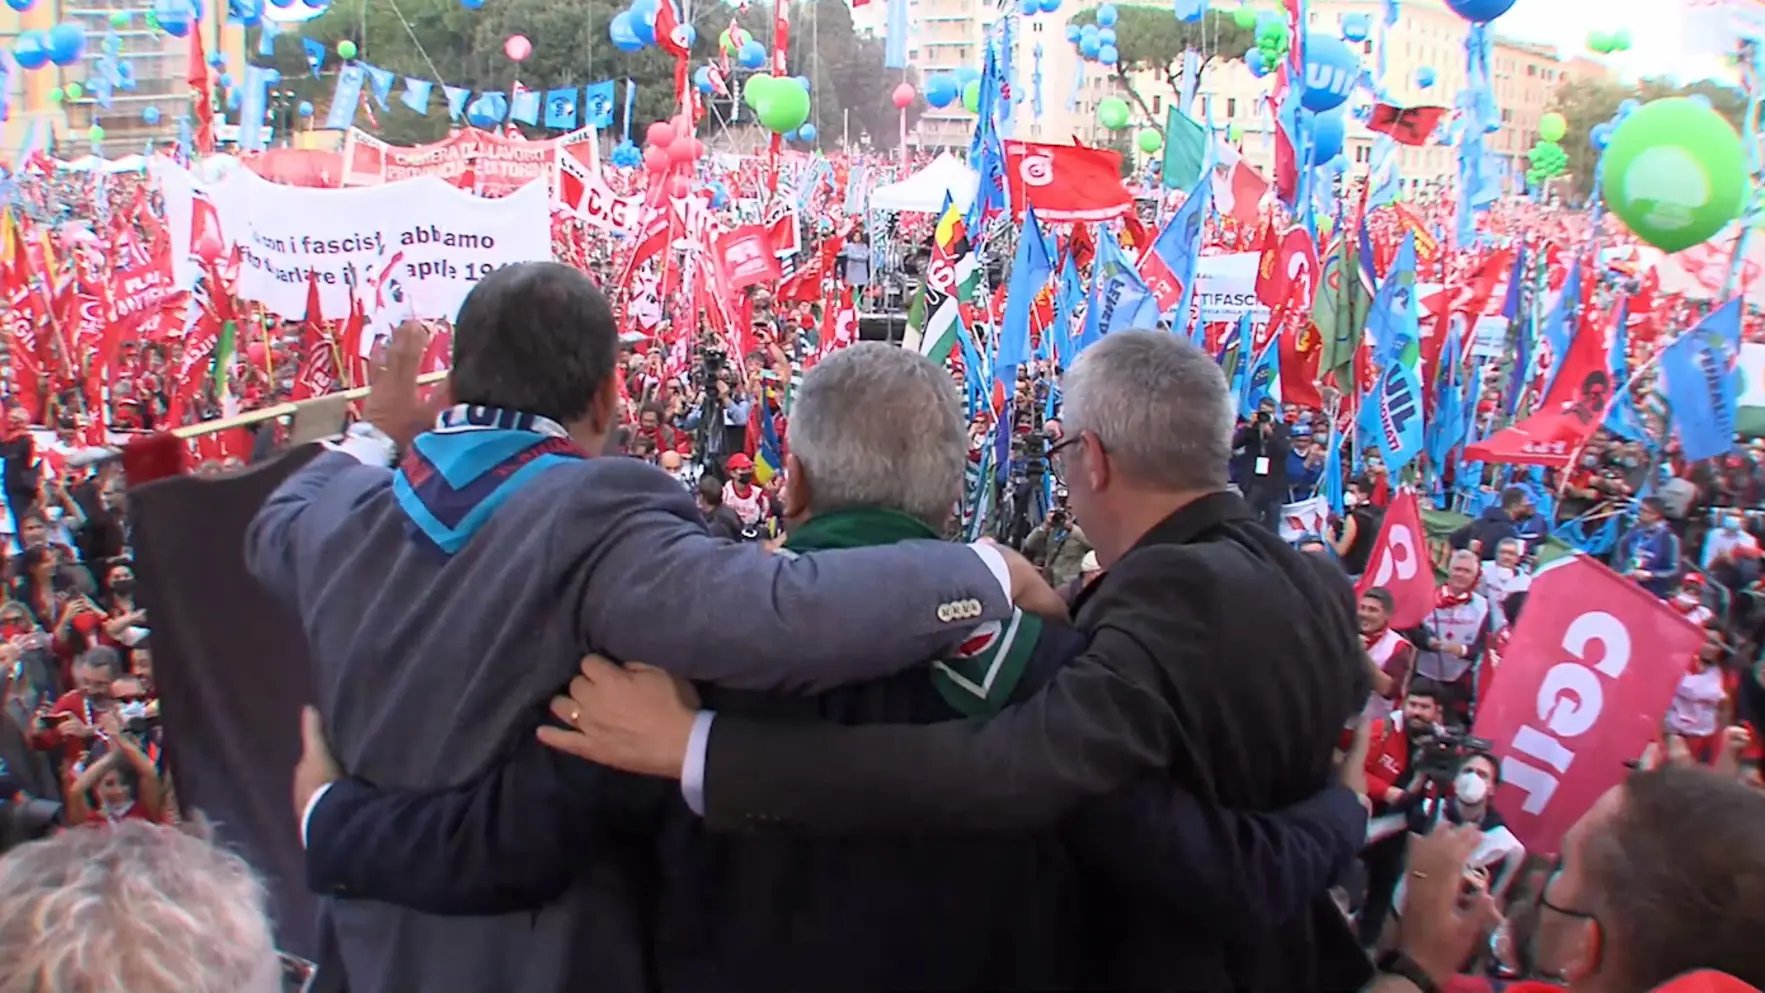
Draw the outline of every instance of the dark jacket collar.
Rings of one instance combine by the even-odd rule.
[[[1226,491],[1219,491],[1199,498],[1179,508],[1154,526],[1123,554],[1124,560],[1138,550],[1160,545],[1182,545],[1191,543],[1204,534],[1225,523],[1236,521],[1254,521],[1256,517],[1249,505],[1239,495]],[[1108,579],[1107,573],[1081,591],[1071,604],[1074,616],[1093,592]]]

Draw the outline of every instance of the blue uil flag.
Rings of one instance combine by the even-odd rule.
[[[1414,235],[1406,235],[1397,258],[1384,282],[1380,285],[1368,318],[1367,334],[1375,340],[1374,359],[1379,377],[1362,408],[1359,429],[1381,453],[1390,473],[1397,474],[1423,450],[1424,441],[1419,348],[1419,307],[1416,295],[1416,258]]]

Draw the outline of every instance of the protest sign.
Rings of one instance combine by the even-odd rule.
[[[1299,502],[1284,504],[1279,522],[1279,536],[1291,545],[1307,537],[1315,537],[1326,533],[1329,511],[1328,501],[1320,495]]]
[[[1260,255],[1257,251],[1214,255],[1202,255],[1197,262],[1196,288],[1192,304],[1191,321],[1235,323],[1246,313],[1252,314],[1253,325],[1266,325],[1270,318],[1270,309],[1259,301],[1256,294],[1256,280]]]
[[[178,241],[180,230],[189,238],[189,217],[205,197],[213,205],[225,241],[239,253],[241,266],[234,293],[287,318],[304,318],[309,280],[316,282],[324,319],[342,319],[349,313],[352,296],[372,315],[383,296],[398,297],[401,311],[422,318],[452,318],[465,295],[480,278],[507,264],[551,258],[547,184],[540,181],[501,199],[480,199],[432,176],[368,188],[332,190],[288,187],[271,183],[243,169],[205,191],[186,175],[162,185],[172,229],[174,260],[191,249]]]
[[[553,183],[553,203],[560,210],[602,230],[635,234],[645,217],[645,202],[642,196],[619,197],[608,187],[596,169],[580,162],[570,156],[559,156],[556,161],[556,174]]]
[[[505,196],[536,180],[552,181],[560,151],[598,175],[599,167],[597,131],[588,127],[550,140],[533,142],[468,127],[440,141],[415,147],[395,146],[355,129],[349,130],[342,155],[344,186],[377,186],[430,175],[459,188],[469,172],[474,186],[486,196]]]
[[[1591,559],[1580,555],[1538,572],[1499,671],[1477,711],[1473,733],[1492,742],[1503,776],[1494,800],[1505,821],[1532,853],[1557,852],[1563,833],[1628,772],[1625,762],[1637,759],[1659,735],[1661,722],[1692,655],[1705,641],[1703,632],[1656,597]]]

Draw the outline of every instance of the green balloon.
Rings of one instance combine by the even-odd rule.
[[[1628,51],[1632,44],[1632,35],[1628,29],[1619,29],[1610,36],[1611,51]]]
[[[980,106],[980,82],[976,80],[966,84],[962,93],[962,103],[965,109],[971,113],[978,113]]]
[[[1590,50],[1597,53],[1606,53],[1612,51],[1612,39],[1610,35],[1602,31],[1595,30],[1589,32],[1586,41],[1586,47]]]
[[[756,115],[762,125],[770,131],[781,134],[796,130],[808,119],[810,108],[809,94],[797,85],[776,85],[776,80],[758,101],[755,107]]]
[[[357,46],[353,41],[345,39],[339,42],[336,47],[337,54],[344,60],[352,60],[357,56],[358,52]]]
[[[1538,134],[1543,141],[1550,142],[1560,141],[1567,134],[1567,122],[1561,113],[1551,112],[1544,115],[1539,119]]]
[[[1228,124],[1227,131],[1227,136],[1228,140],[1235,143],[1241,141],[1243,137],[1243,131],[1242,126],[1236,123]]]
[[[1097,113],[1099,122],[1106,128],[1113,131],[1120,130],[1127,126],[1130,114],[1129,108],[1125,100],[1118,97],[1108,97],[1099,102]]]
[[[131,16],[129,11],[121,10],[111,11],[109,16],[110,24],[114,27],[122,28],[127,27],[130,22]]]
[[[1258,19],[1255,11],[1248,6],[1241,6],[1233,12],[1233,19],[1236,26],[1242,29],[1251,29],[1255,27]]]
[[[58,104],[63,102],[65,95],[62,87],[55,87],[48,92],[47,98],[51,104]]]
[[[1675,97],[1653,101],[1628,116],[1616,128],[1601,163],[1599,176],[1606,204],[1639,238],[1671,254],[1704,242],[1737,217],[1745,201],[1748,185],[1745,149],[1733,127],[1715,110],[1689,98]]]
[[[94,144],[101,143],[105,137],[105,129],[100,125],[93,124],[88,130],[87,136],[89,141]]]
[[[1142,131],[1138,134],[1137,141],[1138,146],[1142,152],[1149,153],[1157,152],[1163,146],[1163,140],[1156,130],[1147,129]]]
[[[66,99],[72,101],[76,101],[82,98],[84,91],[82,85],[78,82],[69,82],[64,89],[64,94]]]
[[[771,84],[775,81],[771,75],[762,73],[751,76],[743,86],[742,94],[744,103],[751,108],[756,108],[762,97],[770,91]]]

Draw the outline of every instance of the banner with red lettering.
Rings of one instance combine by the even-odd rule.
[[[1357,583],[1357,595],[1363,595],[1372,588],[1384,588],[1393,596],[1394,605],[1389,626],[1401,629],[1421,624],[1434,607],[1435,593],[1433,567],[1427,553],[1426,536],[1415,491],[1405,487],[1397,493],[1385,513],[1378,537],[1370,553],[1366,571]]]
[[[557,157],[555,176],[552,183],[554,207],[601,230],[628,233],[637,229],[644,219],[645,201],[643,196],[620,197],[609,188],[595,168],[567,155]]]
[[[526,141],[468,127],[440,141],[415,147],[394,146],[354,128],[348,132],[342,154],[343,186],[378,185],[432,174],[458,187],[463,174],[472,171],[476,188],[485,196],[502,196],[516,191],[535,179],[552,180],[559,149],[598,174],[599,164],[595,129],[586,128],[546,141]]]
[[[1494,802],[1510,829],[1534,853],[1556,852],[1564,832],[1628,772],[1625,763],[1637,759],[1660,734],[1661,722],[1692,655],[1704,644],[1704,632],[1656,597],[1588,557],[1577,556],[1541,570],[1532,581],[1526,609],[1517,624],[1497,675],[1491,679],[1478,708],[1473,733],[1492,742],[1503,776]]]

